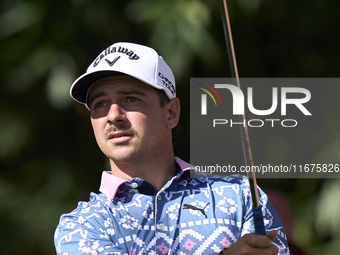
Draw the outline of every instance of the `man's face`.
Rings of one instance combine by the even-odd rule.
[[[88,98],[88,103],[91,113],[91,121],[96,139],[100,148],[106,156],[115,162],[139,162],[156,156],[161,152],[165,142],[171,140],[171,130],[166,123],[169,116],[169,110],[167,106],[161,107],[159,94],[154,88],[138,80],[128,76],[115,76],[100,80],[91,86]]]

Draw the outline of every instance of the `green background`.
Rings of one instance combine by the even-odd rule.
[[[71,84],[87,67],[101,51],[114,42],[127,41],[149,45],[157,50],[173,69],[177,80],[178,93],[183,108],[180,132],[175,150],[177,155],[186,160],[190,159],[189,142],[189,89],[190,77],[229,77],[230,73],[224,38],[219,0],[135,0],[131,1],[105,0],[30,0],[1,0],[0,5],[0,209],[0,254],[54,255],[53,234],[61,214],[73,210],[79,201],[87,201],[91,190],[97,192],[102,170],[109,170],[108,163],[97,147],[90,124],[89,112],[81,105],[72,102],[68,92]],[[339,40],[340,19],[338,13],[340,2],[336,0],[311,1],[301,0],[232,0],[228,2],[240,77],[333,77],[339,77]],[[291,240],[307,254],[337,254],[340,247],[340,179],[260,179],[260,186],[272,194],[279,192],[277,209],[289,219],[286,228]],[[324,127],[313,126],[313,132],[303,131],[318,141],[318,153],[312,155],[311,162],[338,160],[340,155],[340,136],[338,131],[339,117],[329,111],[324,117]],[[296,156],[291,153],[293,144],[278,135],[262,144],[271,156],[284,158],[288,162]],[[313,144],[302,139],[299,152],[304,159]],[[320,107],[327,108],[329,98],[324,96]],[[261,143],[261,136],[250,137],[256,143]],[[233,144],[241,139],[236,135]],[[274,153],[283,149],[285,153]]]

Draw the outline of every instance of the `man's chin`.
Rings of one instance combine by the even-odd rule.
[[[130,163],[137,161],[138,157],[139,156],[135,154],[137,153],[133,153],[129,152],[131,153],[122,153],[118,155],[117,154],[108,156],[108,158],[114,162],[119,163],[125,163],[132,162]]]

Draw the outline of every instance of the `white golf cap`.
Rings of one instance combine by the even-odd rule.
[[[81,75],[72,85],[70,90],[70,94],[73,99],[79,103],[86,104],[88,90],[93,83],[103,78],[116,75],[123,74],[131,76],[157,89],[163,90],[169,99],[175,98],[176,96],[175,78],[170,68],[163,59],[155,50],[149,47],[131,43],[120,42],[112,45],[105,49],[91,64],[88,68],[85,74]]]

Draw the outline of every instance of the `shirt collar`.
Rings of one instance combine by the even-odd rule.
[[[102,174],[101,183],[99,191],[105,195],[111,200],[113,200],[120,185],[121,185],[126,182],[129,182],[129,180],[114,175],[109,171],[104,171]],[[175,157],[175,160],[178,164],[182,170],[182,172],[192,169],[192,165],[188,163],[177,157]]]

